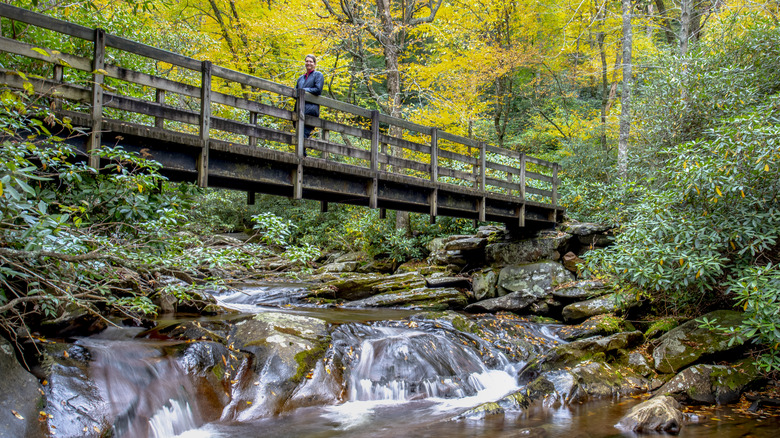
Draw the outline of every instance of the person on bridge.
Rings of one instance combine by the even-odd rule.
[[[324,75],[320,72],[316,70],[316,57],[311,54],[305,55],[305,64],[306,72],[298,78],[295,88],[296,90],[301,89],[316,96],[321,95],[324,84]],[[304,115],[309,116],[319,117],[320,106],[313,103],[305,102]],[[304,125],[304,137],[309,138],[314,128],[310,125]]]

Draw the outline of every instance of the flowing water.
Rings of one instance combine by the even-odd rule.
[[[315,395],[328,403],[300,404],[277,415],[235,417],[219,399],[219,389],[203,389],[203,381],[185,373],[186,365],[173,353],[183,348],[181,342],[137,338],[139,329],[114,329],[77,342],[91,354],[90,376],[111,414],[115,438],[150,437],[154,438],[321,437],[563,437],[567,438],[634,436],[613,427],[638,399],[629,398],[594,401],[579,405],[551,407],[536,402],[526,411],[491,416],[482,420],[452,420],[459,414],[482,403],[497,400],[519,388],[515,378],[519,368],[550,345],[560,342],[553,327],[524,322],[514,329],[533,342],[502,346],[500,331],[494,343],[455,329],[445,321],[409,317],[414,311],[375,311],[307,308],[297,307],[300,288],[268,285],[216,296],[224,305],[249,313],[280,311],[320,318],[330,322],[331,343],[322,359],[291,397],[302,401]],[[720,421],[705,421],[685,427],[679,437],[777,437],[780,424],[776,418],[746,418],[737,414],[729,406],[711,414]],[[274,390],[257,384],[252,390],[260,395]],[[70,397],[71,392],[61,390],[62,397]]]

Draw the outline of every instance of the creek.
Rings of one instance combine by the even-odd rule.
[[[53,413],[59,436],[78,436],[79,429],[88,430],[84,424],[68,419],[68,406],[85,414],[98,410],[109,413],[115,438],[325,437],[591,437],[636,436],[613,427],[640,398],[614,398],[564,405],[535,402],[528,408],[477,419],[455,419],[468,409],[497,400],[519,389],[516,377],[520,367],[553,345],[563,342],[555,335],[560,326],[514,321],[510,333],[498,318],[482,318],[482,327],[492,329],[493,343],[457,328],[446,318],[419,318],[416,311],[301,307],[297,302],[303,287],[270,284],[253,286],[215,296],[221,305],[241,312],[215,317],[160,319],[158,328],[196,321],[197,325],[246,319],[248,314],[276,312],[327,321],[328,343],[323,356],[284,400],[272,401],[280,387],[272,381],[273,366],[268,365],[258,374],[253,374],[251,361],[237,359],[235,377],[223,388],[192,372],[192,356],[180,352],[193,350],[199,344],[166,338],[159,329],[148,331],[137,328],[110,328],[97,335],[80,339],[69,352],[84,355],[89,360],[88,377],[67,369],[51,378],[49,400],[61,410]],[[776,419],[747,419],[736,414],[730,406],[711,413],[721,421],[686,425],[680,437],[775,437],[780,424]],[[81,406],[72,402],[87,393],[95,394]],[[277,407],[271,414],[268,405]]]

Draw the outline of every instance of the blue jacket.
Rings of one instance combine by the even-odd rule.
[[[324,85],[324,75],[320,72],[315,70],[307,78],[305,74],[299,77],[296,84],[295,89],[302,89],[316,96],[321,95]],[[306,101],[304,112],[305,115],[309,115],[319,117],[319,105],[307,102]]]

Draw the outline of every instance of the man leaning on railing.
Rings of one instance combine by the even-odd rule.
[[[320,96],[324,85],[324,75],[320,72],[316,70],[316,57],[311,54],[305,55],[305,66],[306,72],[297,79],[295,90],[301,89],[316,96]],[[317,104],[305,102],[304,115],[309,116],[319,117],[320,106]],[[314,127],[305,123],[304,130],[304,137],[309,138],[314,128]]]

